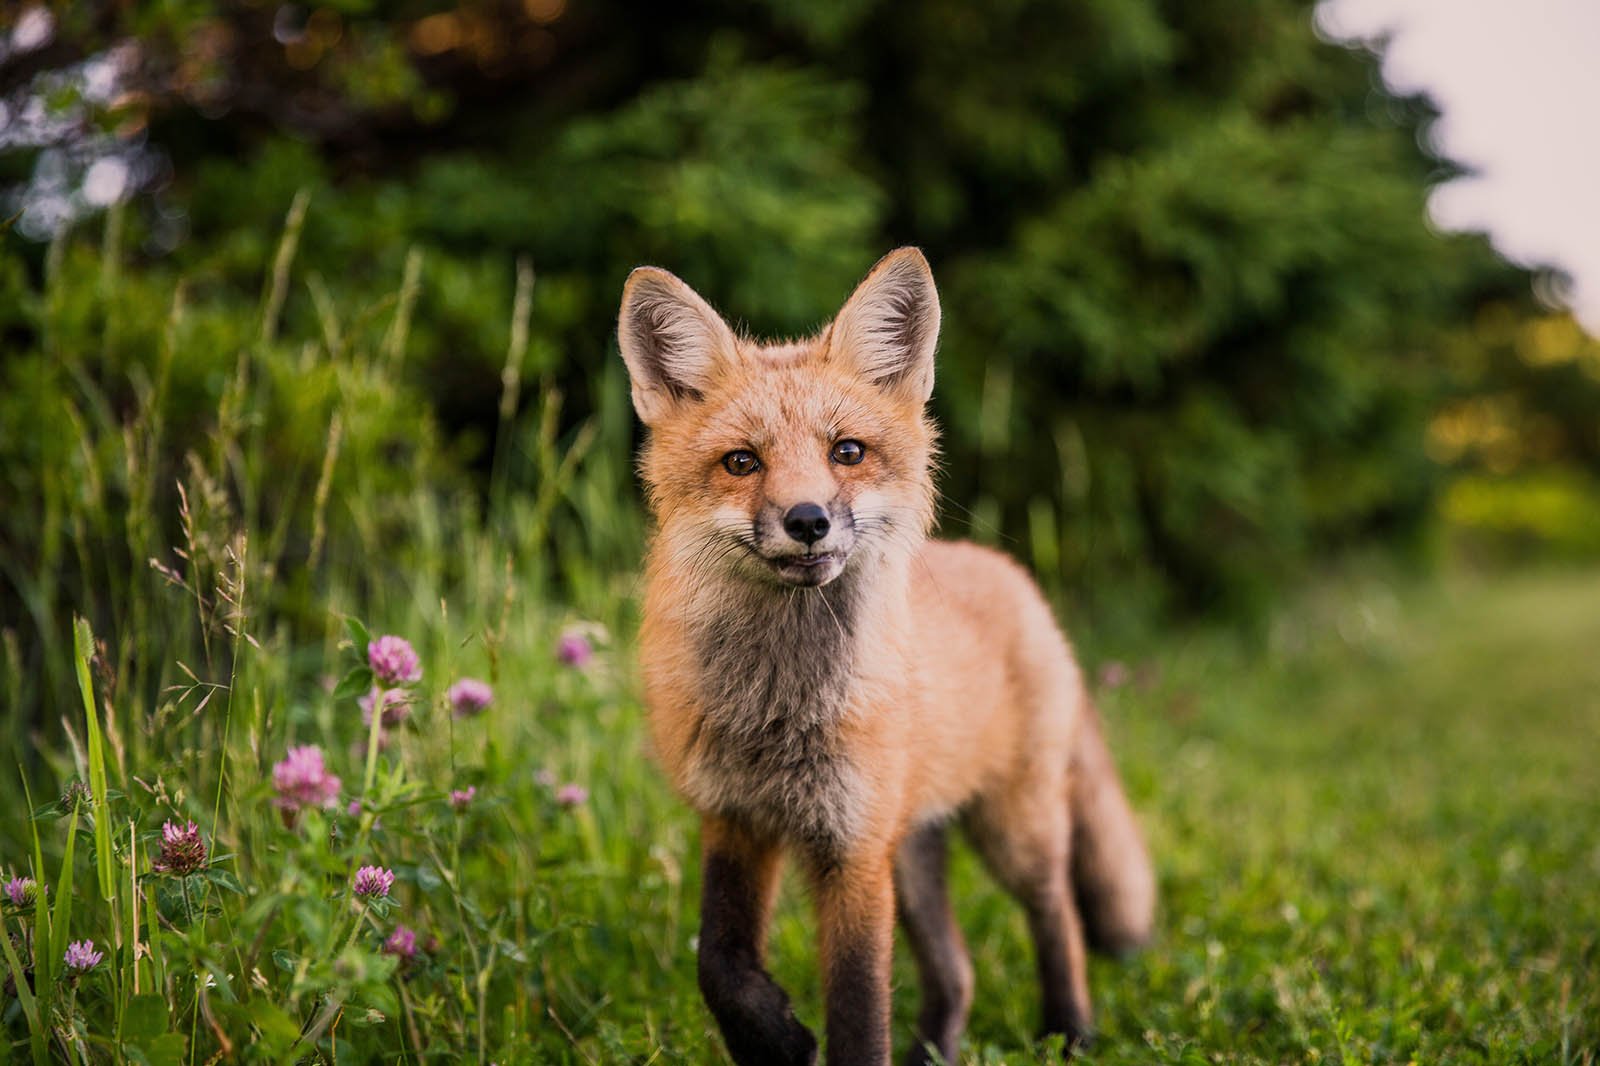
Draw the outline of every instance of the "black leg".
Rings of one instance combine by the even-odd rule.
[[[794,1015],[787,995],[763,969],[763,949],[767,920],[778,879],[779,855],[775,845],[755,839],[738,827],[720,820],[706,819],[703,833],[704,859],[699,956],[699,984],[704,997],[721,1030],[731,1056],[739,1066],[811,1066],[817,1059],[817,1042],[812,1034]]]
[[[1083,930],[1067,883],[1063,866],[1060,873],[1023,899],[1036,949],[1038,973],[1042,991],[1042,1031],[1044,1035],[1064,1034],[1067,1052],[1086,1049],[1092,1040],[1092,1025],[1087,984],[1087,961]]]
[[[984,799],[967,812],[965,824],[969,837],[999,881],[1024,907],[1035,948],[1042,999],[1042,1034],[1065,1034],[1068,1054],[1089,1044],[1092,1036],[1092,1014],[1089,997],[1084,933],[1068,880],[1072,840],[1065,806],[1056,807],[1041,803],[1040,798],[1061,795],[1067,782],[1061,781],[1032,790]]]
[[[896,860],[897,911],[918,969],[922,992],[916,1039],[905,1060],[907,1066],[924,1066],[934,1061],[929,1052],[930,1046],[947,1065],[956,1063],[960,1036],[965,1026],[973,995],[973,973],[970,958],[953,915],[948,896],[946,831],[943,826],[930,826],[914,832],[902,844]]]

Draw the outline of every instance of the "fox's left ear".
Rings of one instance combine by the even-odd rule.
[[[882,258],[855,290],[834,321],[829,334],[828,359],[848,362],[873,384],[894,391],[919,404],[928,401],[934,384],[934,356],[940,324],[940,305],[930,266],[919,248],[903,246]]]

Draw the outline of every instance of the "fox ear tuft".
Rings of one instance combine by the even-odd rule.
[[[931,269],[920,249],[905,246],[882,257],[856,289],[834,321],[829,337],[829,358],[852,362],[863,376],[876,385],[893,390],[920,404],[930,397],[934,381],[934,356],[940,324],[940,307]]]
[[[633,402],[638,415],[649,426],[668,416],[680,404],[700,399],[720,365],[734,357],[736,344],[732,331],[710,305],[675,275],[655,267],[639,267],[631,272],[624,289],[618,324],[619,346],[630,375]]]

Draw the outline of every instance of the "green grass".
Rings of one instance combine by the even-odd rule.
[[[0,511],[0,567],[24,624],[1,631],[0,873],[37,879],[45,893],[25,906],[2,902],[0,1023],[17,1061],[663,1063],[725,1061],[695,985],[696,825],[648,760],[630,648],[640,519],[629,485],[627,388],[612,367],[592,416],[564,429],[553,391],[509,372],[487,507],[472,498],[402,374],[411,279],[373,308],[322,306],[310,324],[292,278],[294,218],[257,307],[244,310],[175,279],[104,269],[116,256],[59,244],[37,316],[45,343],[12,362],[4,410],[23,428],[0,443],[0,474],[38,509]],[[1160,871],[1163,899],[1157,943],[1130,963],[1094,962],[1100,1062],[1595,1062],[1600,1039],[1600,655],[1600,572],[1416,581],[1332,580],[1285,605],[1262,640],[1209,628],[1170,633],[1135,654],[1078,625],[1098,659],[1128,658],[1134,681],[1098,694]],[[979,977],[965,1060],[1030,1063],[1037,996],[1021,916],[958,847],[954,887]],[[370,769],[358,707],[362,637],[353,619],[416,644],[425,670],[411,715]],[[339,806],[286,823],[273,805],[272,767],[296,744],[318,744],[344,785]],[[773,927],[773,969],[813,1025],[821,1014],[808,907],[791,884]],[[193,819],[212,851],[208,867],[186,878],[153,870],[163,822]],[[481,718],[454,720],[443,694],[462,675],[489,678],[497,698]],[[587,624],[600,652],[583,670],[556,662],[557,634]],[[396,872],[391,902],[355,901],[350,879],[366,863]],[[531,271],[521,270],[508,338],[510,372],[526,346]],[[896,967],[896,1046],[908,1043],[916,993],[903,951]],[[61,964],[65,945],[91,937],[106,961],[75,980]],[[404,966],[381,948],[400,922],[417,931],[421,952]],[[57,800],[73,778],[91,786],[88,803]],[[477,798],[458,814],[446,796],[471,784]],[[585,785],[583,804],[559,803],[558,785]]]
[[[1151,692],[1121,691],[1108,709],[1160,863],[1166,905],[1160,944],[1131,968],[1102,967],[1095,973],[1108,1035],[1103,1062],[1178,1061],[1191,1048],[1210,1061],[1588,1062],[1595,1057],[1600,1013],[1600,856],[1593,827],[1600,822],[1600,660],[1589,652],[1600,638],[1600,586],[1592,573],[1454,581],[1396,596],[1383,586],[1343,588],[1291,615],[1259,657],[1199,643],[1167,653],[1161,684]]]
[[[1164,891],[1158,942],[1131,963],[1096,961],[1092,975],[1103,1038],[1088,1062],[1593,1062],[1600,1014],[1600,856],[1593,830],[1600,817],[1594,754],[1600,747],[1600,578],[1582,573],[1455,581],[1397,593],[1379,584],[1340,589],[1284,615],[1265,648],[1205,632],[1155,647],[1131,684],[1102,694],[1117,750],[1151,837]],[[286,1034],[259,1057],[294,1058],[293,1034],[316,1017],[330,989],[345,1001],[321,1055],[361,1062],[485,1056],[499,1062],[715,1062],[722,1054],[694,985],[695,827],[647,760],[624,640],[582,672],[552,666],[548,630],[530,624],[504,644],[496,705],[480,720],[453,724],[434,706],[398,738],[381,822],[364,851],[285,829],[266,803],[265,772],[278,750],[236,764],[219,819],[202,823],[245,893],[214,893],[210,920],[156,932],[173,1026],[205,1059],[219,1044],[196,1014],[196,970],[228,983],[239,1002],[210,1005],[236,1046],[267,1031]],[[959,850],[955,891],[980,981],[966,1052],[971,1062],[1034,1062],[1032,965],[1018,912]],[[357,914],[339,896],[356,861],[379,861],[399,871],[398,906],[343,956],[321,951],[308,976],[265,960],[343,938]],[[808,1020],[820,1017],[808,907],[790,885],[774,929],[774,967]],[[88,1055],[110,1057],[118,987],[132,981],[127,959],[80,980],[74,1006]],[[93,837],[82,837],[72,935],[107,940],[111,912],[96,898]],[[399,981],[372,949],[397,919],[441,941]],[[437,619],[418,621],[410,635],[461,665],[482,655]],[[591,789],[586,805],[562,809],[534,775],[542,767]],[[897,1042],[906,1042],[916,995],[905,958],[897,962]],[[167,808],[137,785],[115,801],[150,830]],[[470,779],[481,791],[471,814],[459,820],[445,812],[441,791]],[[243,942],[264,938],[251,978],[239,981]],[[353,793],[361,763],[327,746]],[[46,852],[61,849],[65,825],[41,823]],[[141,870],[150,907],[164,883]],[[168,797],[187,787],[181,774],[163,780]],[[27,1020],[11,1018],[21,1055]],[[211,808],[207,792],[178,809]]]

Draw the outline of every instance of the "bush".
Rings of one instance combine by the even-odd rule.
[[[671,267],[756,333],[796,334],[817,328],[876,255],[901,242],[925,246],[942,286],[946,326],[936,404],[947,428],[946,529],[998,541],[1027,556],[1053,591],[1083,599],[1096,616],[1255,608],[1314,557],[1369,538],[1407,538],[1428,518],[1439,478],[1421,449],[1427,416],[1453,385],[1453,323],[1490,303],[1527,307],[1527,275],[1496,260],[1480,239],[1440,239],[1423,222],[1423,194],[1451,168],[1417,148],[1428,105],[1382,94],[1370,55],[1319,41],[1300,2],[1015,4],[977,14],[963,2],[903,5],[857,0],[818,7],[770,2],[731,20],[712,5],[646,19],[607,4],[319,9],[275,26],[259,11],[205,4],[63,23],[63,39],[88,53],[124,32],[138,35],[145,91],[111,116],[145,122],[177,176],[137,205],[150,233],[185,230],[173,250],[142,236],[128,242],[174,276],[252,297],[276,221],[299,188],[313,193],[301,254],[312,292],[290,294],[285,324],[297,337],[327,333],[318,306],[382,307],[418,250],[423,278],[402,378],[429,402],[453,454],[491,465],[514,259],[537,265],[525,372],[562,390],[567,432],[621,389],[611,339],[621,279],[641,261]],[[594,455],[622,471],[633,439],[624,410],[597,423]],[[196,51],[174,46],[201,33],[212,78],[197,78]]]
[[[1516,561],[1545,558],[1588,560],[1600,557],[1600,488],[1590,476],[1575,470],[1544,469],[1513,476],[1465,475],[1453,482],[1444,496],[1441,512],[1450,530],[1471,550]]]

